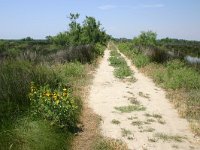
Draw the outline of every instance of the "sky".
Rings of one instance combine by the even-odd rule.
[[[35,39],[42,39],[49,35],[55,35],[61,32],[68,30],[69,19],[67,17],[71,13],[80,13],[80,17],[79,22],[82,22],[86,16],[91,16],[100,21],[107,33],[117,38],[132,38],[140,34],[141,31],[146,31],[150,30],[155,32],[158,34],[158,38],[163,38],[168,37],[173,38],[193,40],[200,40],[200,0],[0,0],[0,39],[21,39],[29,36]]]

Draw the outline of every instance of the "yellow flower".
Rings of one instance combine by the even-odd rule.
[[[57,96],[55,95],[53,97],[55,101],[57,98]]]
[[[63,96],[67,96],[67,93],[63,93]]]
[[[56,102],[57,106],[59,102],[59,101],[58,99]]]
[[[47,98],[48,97],[51,95],[48,91],[46,94]]]
[[[63,91],[67,91],[66,87],[65,89],[64,87]]]

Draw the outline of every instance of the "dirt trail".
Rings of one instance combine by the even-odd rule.
[[[169,101],[165,96],[165,91],[154,84],[152,80],[146,77],[136,69],[126,57],[122,55],[126,60],[131,69],[134,73],[134,77],[136,78],[136,82],[125,82],[121,80],[114,77],[113,72],[114,69],[111,65],[110,67],[108,59],[110,56],[110,51],[107,49],[100,65],[95,74],[89,97],[89,106],[93,109],[96,114],[100,115],[102,119],[101,126],[101,131],[104,136],[109,137],[116,139],[120,139],[128,144],[129,149],[140,150],[146,149],[159,150],[182,149],[186,150],[195,149],[200,149],[199,145],[195,144],[197,141],[192,134],[189,129],[189,125],[187,121],[179,117],[177,112],[172,106]],[[117,110],[116,107],[126,108],[123,106],[133,106],[132,105],[144,108],[144,109],[139,111],[125,112]]]

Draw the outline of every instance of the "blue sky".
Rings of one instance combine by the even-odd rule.
[[[55,35],[60,32],[67,30],[67,25],[69,22],[67,16],[70,12],[75,13],[77,12],[81,14],[80,21],[81,23],[85,16],[92,16],[101,22],[107,33],[115,37],[121,37],[132,38],[140,33],[140,31],[144,31],[151,30],[157,32],[159,38],[170,37],[175,38],[195,40],[200,40],[200,0],[0,0],[0,39],[18,39],[30,36],[33,38],[44,38],[48,35]]]

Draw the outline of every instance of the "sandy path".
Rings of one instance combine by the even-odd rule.
[[[179,117],[176,110],[172,106],[166,98],[164,90],[163,90],[155,85],[152,80],[139,73],[137,69],[133,65],[132,67],[131,61],[126,58],[127,63],[131,68],[134,73],[134,77],[138,80],[135,82],[124,82],[121,80],[114,77],[113,72],[114,68],[109,65],[108,59],[110,55],[110,51],[106,49],[104,57],[96,72],[91,89],[89,97],[89,105],[94,111],[96,113],[102,117],[101,128],[103,136],[110,137],[116,139],[120,139],[127,143],[129,149],[143,150],[144,149],[160,150],[181,149],[187,150],[194,149],[200,149],[199,145],[195,144],[197,140],[194,138],[192,133],[190,132],[188,123],[186,120]],[[143,111],[135,111],[128,113],[123,113],[115,109],[115,107],[126,106],[131,105],[131,101],[136,101],[140,103],[140,105],[147,109]],[[118,124],[112,123],[113,118],[121,123]],[[177,142],[176,139],[181,139],[183,142]],[[155,134],[159,135],[156,138]],[[163,134],[156,134],[161,133]]]

